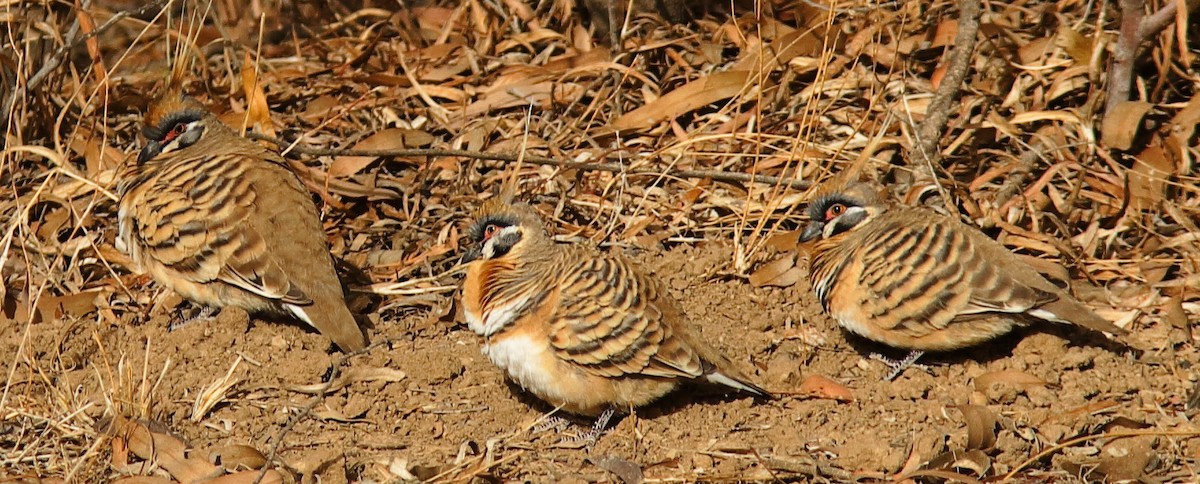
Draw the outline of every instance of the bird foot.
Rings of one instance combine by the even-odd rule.
[[[915,367],[923,369],[928,369],[928,365],[918,365],[914,363],[925,353],[922,351],[912,351],[903,358],[898,360],[886,357],[879,353],[873,353],[868,356],[872,359],[883,362],[893,370],[883,379],[886,381],[892,381],[910,367]]]
[[[532,427],[530,431],[535,434],[545,432],[551,430],[555,430],[559,432],[563,431],[570,424],[570,420],[561,416],[553,415],[547,417]]]
[[[608,409],[601,414],[590,429],[582,434],[574,437],[567,438],[557,444],[556,447],[569,448],[584,448],[589,449],[597,442],[599,437],[603,434],[610,420],[615,414],[614,410]]]
[[[172,332],[185,327],[199,321],[207,322],[213,320],[219,312],[219,308],[205,305],[200,305],[178,310],[172,320],[168,325],[168,332]]]

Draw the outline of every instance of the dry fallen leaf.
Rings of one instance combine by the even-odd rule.
[[[247,109],[243,123],[232,124],[236,128],[249,128],[257,125],[261,131],[275,137],[275,131],[263,84],[258,74],[257,66],[248,49],[244,56],[242,73],[241,77],[243,92],[247,102]]]
[[[394,150],[427,146],[434,138],[424,131],[400,128],[389,128],[377,132],[358,142],[350,149],[354,150],[371,151]],[[375,161],[380,158],[376,156],[340,156],[335,158],[328,170],[329,175],[333,177],[347,177],[358,173]]]
[[[796,254],[789,253],[765,264],[749,276],[749,283],[754,287],[761,287],[767,285],[785,287],[793,285],[807,273],[795,264]]]
[[[977,391],[985,391],[993,385],[1001,383],[1014,385],[1023,388],[1027,388],[1037,386],[1046,386],[1047,382],[1030,374],[1017,370],[1000,370],[980,375],[974,379],[974,386]]]
[[[979,405],[961,405],[956,407],[962,412],[967,428],[968,434],[966,450],[987,450],[993,448],[997,439],[996,428],[998,424],[998,418],[989,408]]]
[[[952,470],[953,469],[966,469],[981,477],[985,476],[991,468],[991,458],[979,450],[970,450],[966,451],[948,451],[933,457],[925,464],[923,469],[904,475],[907,480],[917,477],[932,477],[968,483],[983,484],[982,481]]]
[[[607,455],[598,459],[590,459],[596,466],[612,473],[625,484],[640,484],[645,481],[641,466],[631,461],[611,455]]]
[[[209,461],[214,464],[219,465],[228,471],[255,470],[260,469],[268,463],[267,458],[257,449],[249,445],[235,444],[231,444],[213,450],[208,453]]]
[[[830,399],[842,402],[850,402],[855,400],[852,391],[843,385],[826,377],[819,375],[810,375],[801,383],[798,389],[798,393],[818,398]]]
[[[368,381],[398,382],[406,378],[406,374],[401,371],[389,368],[379,367],[372,368],[352,367],[343,372],[337,379],[331,382],[306,385],[293,385],[286,388],[291,391],[307,394],[317,394],[334,392],[354,383]]]
[[[188,445],[177,437],[161,432],[151,431],[145,424],[120,417],[115,417],[110,421],[101,423],[102,429],[116,440],[121,440],[131,453],[144,460],[153,462],[160,466],[179,482],[193,482],[213,478],[223,473],[221,469],[201,459],[186,457]]]
[[[1103,119],[1101,134],[1101,139],[1107,147],[1123,151],[1129,150],[1133,145],[1134,140],[1141,128],[1143,119],[1155,105],[1142,101],[1124,101],[1110,114]]]
[[[1100,463],[1095,470],[1107,478],[1110,482],[1123,481],[1135,481],[1141,478],[1153,460],[1159,458],[1154,450],[1158,437],[1150,435],[1116,439],[1103,446],[1100,455]]]
[[[683,114],[734,96],[743,90],[750,75],[748,71],[731,71],[718,73],[690,82],[622,116],[611,123],[610,128],[614,131],[636,131],[652,127],[660,123],[677,117]]]
[[[1152,145],[1141,151],[1134,159],[1134,165],[1128,175],[1130,202],[1129,209],[1140,210],[1154,209],[1164,200],[1169,181],[1174,174],[1175,164],[1161,147]]]

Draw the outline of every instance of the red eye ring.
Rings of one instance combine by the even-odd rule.
[[[832,205],[826,210],[825,217],[826,221],[829,221],[841,215],[845,212],[846,206],[842,204],[838,203]]]
[[[483,240],[485,241],[489,240],[492,236],[494,236],[499,226],[493,225],[487,225],[484,229],[483,236]]]
[[[185,133],[187,129],[187,124],[181,122],[177,124],[169,131],[164,135],[163,140],[164,141],[168,142],[172,140]]]

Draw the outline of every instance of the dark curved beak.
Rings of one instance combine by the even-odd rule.
[[[469,248],[463,255],[461,259],[461,264],[466,264],[474,261],[480,258],[482,252],[480,248]]]
[[[160,153],[163,145],[158,141],[150,140],[144,148],[140,152],[138,158],[138,163],[141,164],[146,162],[152,159]]]
[[[807,226],[802,233],[799,240],[802,243],[809,242],[818,238],[823,234],[824,223],[814,221]]]

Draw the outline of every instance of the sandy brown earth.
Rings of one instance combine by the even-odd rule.
[[[377,345],[344,361],[321,335],[294,325],[252,320],[234,310],[169,331],[169,296],[150,322],[124,325],[62,320],[34,324],[23,347],[38,359],[67,368],[57,386],[95,395],[105,386],[144,388],[143,377],[156,382],[148,393],[130,392],[128,406],[148,401],[159,420],[201,452],[243,443],[267,454],[278,445],[279,462],[297,476],[317,475],[322,482],[386,481],[404,478],[483,478],[543,482],[615,481],[619,474],[603,470],[630,463],[648,479],[691,480],[769,479],[821,476],[840,481],[851,478],[881,479],[918,470],[918,466],[948,451],[975,451],[956,470],[964,475],[1002,475],[1024,464],[1059,479],[1103,475],[1113,479],[1159,474],[1197,456],[1197,440],[1162,435],[1089,441],[1045,458],[1052,463],[1023,461],[1055,442],[1104,431],[1166,430],[1187,424],[1183,403],[1194,384],[1194,352],[1137,352],[1073,329],[1050,327],[1024,331],[974,350],[927,358],[927,369],[910,369],[894,382],[882,381],[885,365],[864,357],[874,347],[848,337],[818,311],[804,283],[787,288],[752,288],[743,280],[720,276],[731,251],[725,244],[711,243],[659,252],[625,249],[664,278],[704,336],[781,397],[769,402],[692,387],[620,421],[590,449],[564,448],[589,422],[538,432],[529,430],[550,409],[511,384],[479,352],[480,340],[463,325],[430,310],[376,322],[370,336]],[[198,393],[229,374],[233,380],[209,412],[192,419]],[[851,400],[839,401],[801,386],[811,376],[823,376],[848,388]],[[1183,335],[1153,326],[1128,338],[1131,346]],[[350,383],[318,399],[311,388],[330,378],[333,368]],[[22,326],[7,323],[4,351],[11,355],[25,336]],[[971,430],[965,412],[984,415],[995,423]],[[1040,473],[1024,470],[1023,479],[1040,479]],[[1186,481],[1196,476],[1183,472],[1172,478]],[[154,287],[137,284],[130,289],[144,292]],[[985,446],[968,439],[995,439]],[[307,408],[313,413],[290,425]]]
[[[279,0],[151,3],[119,0],[74,3],[21,0],[0,9],[0,22],[14,33],[0,37],[0,103],[11,99],[0,165],[0,481],[165,483],[225,476],[223,484],[261,482],[558,482],[831,481],[1200,482],[1200,336],[1195,329],[1200,309],[1200,182],[1195,175],[1200,108],[1194,52],[1196,26],[1181,15],[1142,45],[1131,74],[1135,105],[1103,114],[1122,2],[986,2],[974,50],[954,45],[965,1],[904,2],[758,1],[710,8],[691,23],[670,23],[648,11],[632,17],[616,48],[593,36],[585,14],[566,0],[456,0],[408,2]],[[615,423],[591,449],[570,444],[591,422],[542,431],[540,422],[552,409],[513,386],[486,358],[454,305],[464,226],[482,196],[511,181],[548,216],[560,238],[601,243],[635,258],[665,280],[703,336],[780,398],[767,402],[693,386]],[[116,174],[145,141],[138,134],[148,99],[178,65],[192,82],[186,90],[228,122],[293,148],[285,157],[314,193],[339,271],[375,345],[346,357],[309,328],[229,310],[212,319],[179,324],[197,309],[130,269],[114,247]],[[772,239],[803,226],[812,187],[858,169],[902,198],[945,191],[955,213],[1017,252],[1067,266],[1075,295],[1132,334],[1117,342],[1074,328],[1049,325],[1025,329],[980,347],[926,358],[892,382],[873,352],[902,356],[847,335],[820,311],[805,280],[804,264]],[[935,147],[943,156],[935,167],[913,154],[953,55],[974,52]],[[351,156],[344,151],[416,148],[463,151]]]

